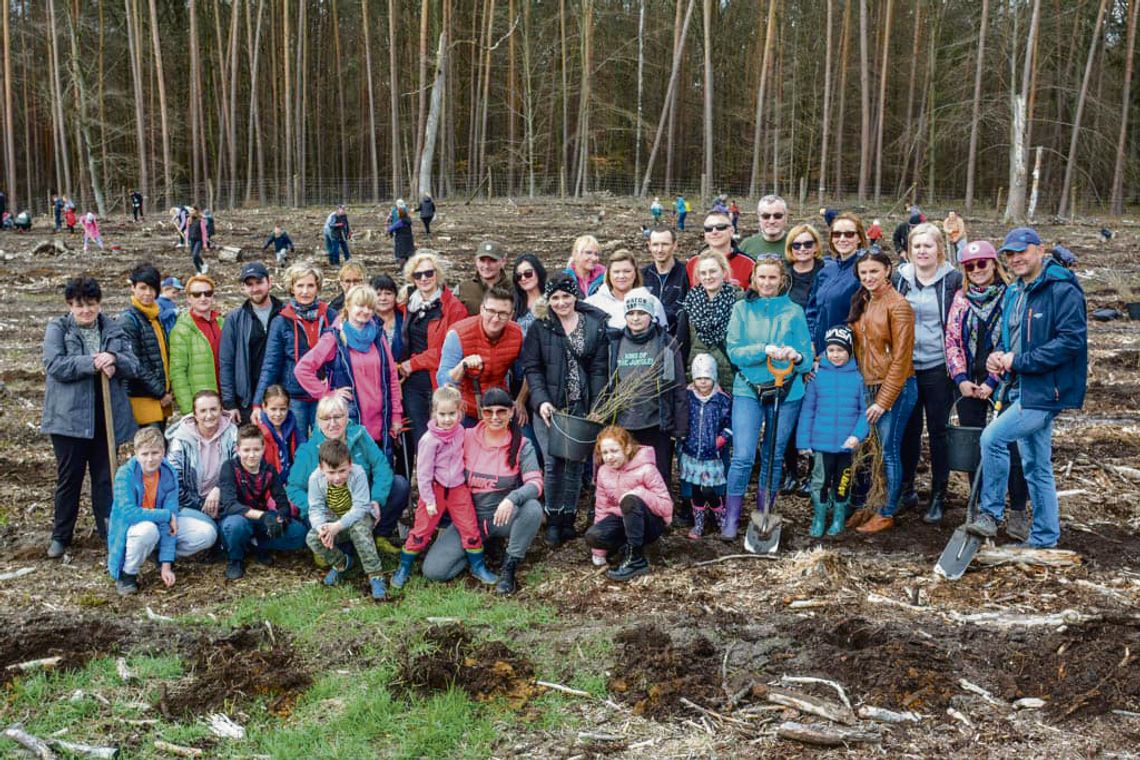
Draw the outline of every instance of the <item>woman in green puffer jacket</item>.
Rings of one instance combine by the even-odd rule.
[[[211,278],[200,274],[192,277],[185,283],[189,309],[180,315],[169,336],[171,384],[177,406],[183,415],[193,413],[193,397],[200,390],[219,391],[219,347],[223,318],[214,308],[215,281]]]

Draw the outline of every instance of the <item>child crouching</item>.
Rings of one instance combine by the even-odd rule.
[[[297,520],[277,473],[264,456],[265,446],[261,430],[256,425],[243,425],[238,431],[236,456],[223,464],[219,475],[221,531],[228,555],[228,561],[225,573],[227,579],[236,580],[244,576],[244,560],[248,548],[256,538],[255,558],[260,564],[268,566],[274,562],[268,550],[297,550],[305,545],[306,527],[302,521]]]
[[[717,361],[711,354],[701,353],[693,358],[691,370],[693,381],[688,390],[689,435],[682,440],[680,455],[680,480],[692,494],[693,526],[688,535],[690,539],[699,540],[703,533],[706,520],[710,510],[722,530],[725,516],[724,495],[726,482],[726,471],[722,453],[731,436],[731,418],[732,398],[717,385]]]
[[[114,498],[109,522],[107,567],[119,594],[124,596],[136,593],[141,564],[157,546],[161,580],[169,588],[176,582],[172,564],[176,557],[186,557],[213,546],[218,535],[211,519],[194,510],[182,510],[181,517],[178,502],[178,478],[173,468],[165,459],[165,440],[162,432],[154,428],[142,428],[134,437],[135,455],[117,470],[114,482]]]
[[[368,481],[363,469],[352,462],[351,454],[346,444],[338,439],[328,439],[318,447],[319,467],[311,474],[308,483],[309,520],[312,526],[306,537],[306,542],[312,551],[331,567],[323,582],[328,586],[336,585],[352,565],[351,558],[338,548],[337,544],[350,540],[369,580],[372,598],[379,601],[386,596],[386,587],[381,574],[381,563],[372,536],[374,517],[371,511]]]
[[[432,396],[432,417],[428,424],[428,431],[418,442],[416,463],[419,494],[414,524],[400,553],[400,566],[390,581],[394,588],[402,588],[410,577],[416,556],[427,547],[444,512],[449,514],[460,535],[472,576],[486,585],[497,584],[498,578],[485,567],[482,540],[470,491],[465,481],[464,454],[464,430],[460,423],[464,413],[464,403],[460,391],[452,386],[441,386]]]
[[[814,380],[807,384],[798,422],[796,446],[803,454],[814,454],[811,496],[813,508],[813,520],[809,534],[817,538],[823,536],[828,510],[832,509],[832,520],[826,534],[836,535],[842,532],[846,519],[852,479],[853,450],[869,435],[869,424],[866,417],[865,385],[852,354],[852,331],[843,325],[829,329],[825,335],[826,357],[820,364]]]

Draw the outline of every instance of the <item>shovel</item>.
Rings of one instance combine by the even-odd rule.
[[[935,574],[950,580],[957,580],[962,577],[981,545],[983,539],[967,531],[966,527],[976,516],[981,475],[980,465],[975,472],[967,505],[965,524],[956,528],[934,568]]]
[[[781,519],[775,512],[775,505],[778,489],[772,488],[772,477],[776,452],[776,434],[778,427],[781,392],[786,379],[794,369],[794,363],[790,362],[786,367],[777,369],[769,356],[767,363],[768,369],[775,381],[775,388],[773,412],[771,423],[772,434],[769,451],[766,482],[770,490],[764,512],[754,511],[747,527],[744,543],[746,551],[755,554],[773,555],[778,551],[781,534]]]

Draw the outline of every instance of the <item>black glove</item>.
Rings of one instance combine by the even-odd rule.
[[[259,521],[262,527],[265,531],[270,539],[274,539],[280,537],[283,533],[288,519],[283,515],[271,510],[267,510],[262,515]]]

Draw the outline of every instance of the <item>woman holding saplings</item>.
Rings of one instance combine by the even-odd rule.
[[[814,356],[807,322],[802,309],[784,293],[788,279],[782,255],[765,254],[755,263],[749,292],[734,307],[726,339],[728,357],[738,369],[733,384],[732,428],[733,432],[733,453],[727,477],[726,511],[722,539],[735,539],[744,497],[751,475],[758,445],[761,453],[756,512],[762,516],[770,506],[781,481],[783,453],[796,423],[804,389],[803,377],[812,369]],[[771,368],[790,366],[791,373],[778,388]],[[775,418],[777,393],[780,397],[778,423]]]
[[[579,417],[586,415],[606,384],[608,373],[606,314],[583,300],[574,274],[560,273],[551,278],[545,289],[545,304],[538,302],[537,317],[524,340],[520,362],[529,388],[529,402],[534,412],[535,433],[544,457],[544,486],[547,520],[545,541],[553,547],[574,537],[574,523],[584,464],[553,456],[548,450],[553,413],[560,410]]]

